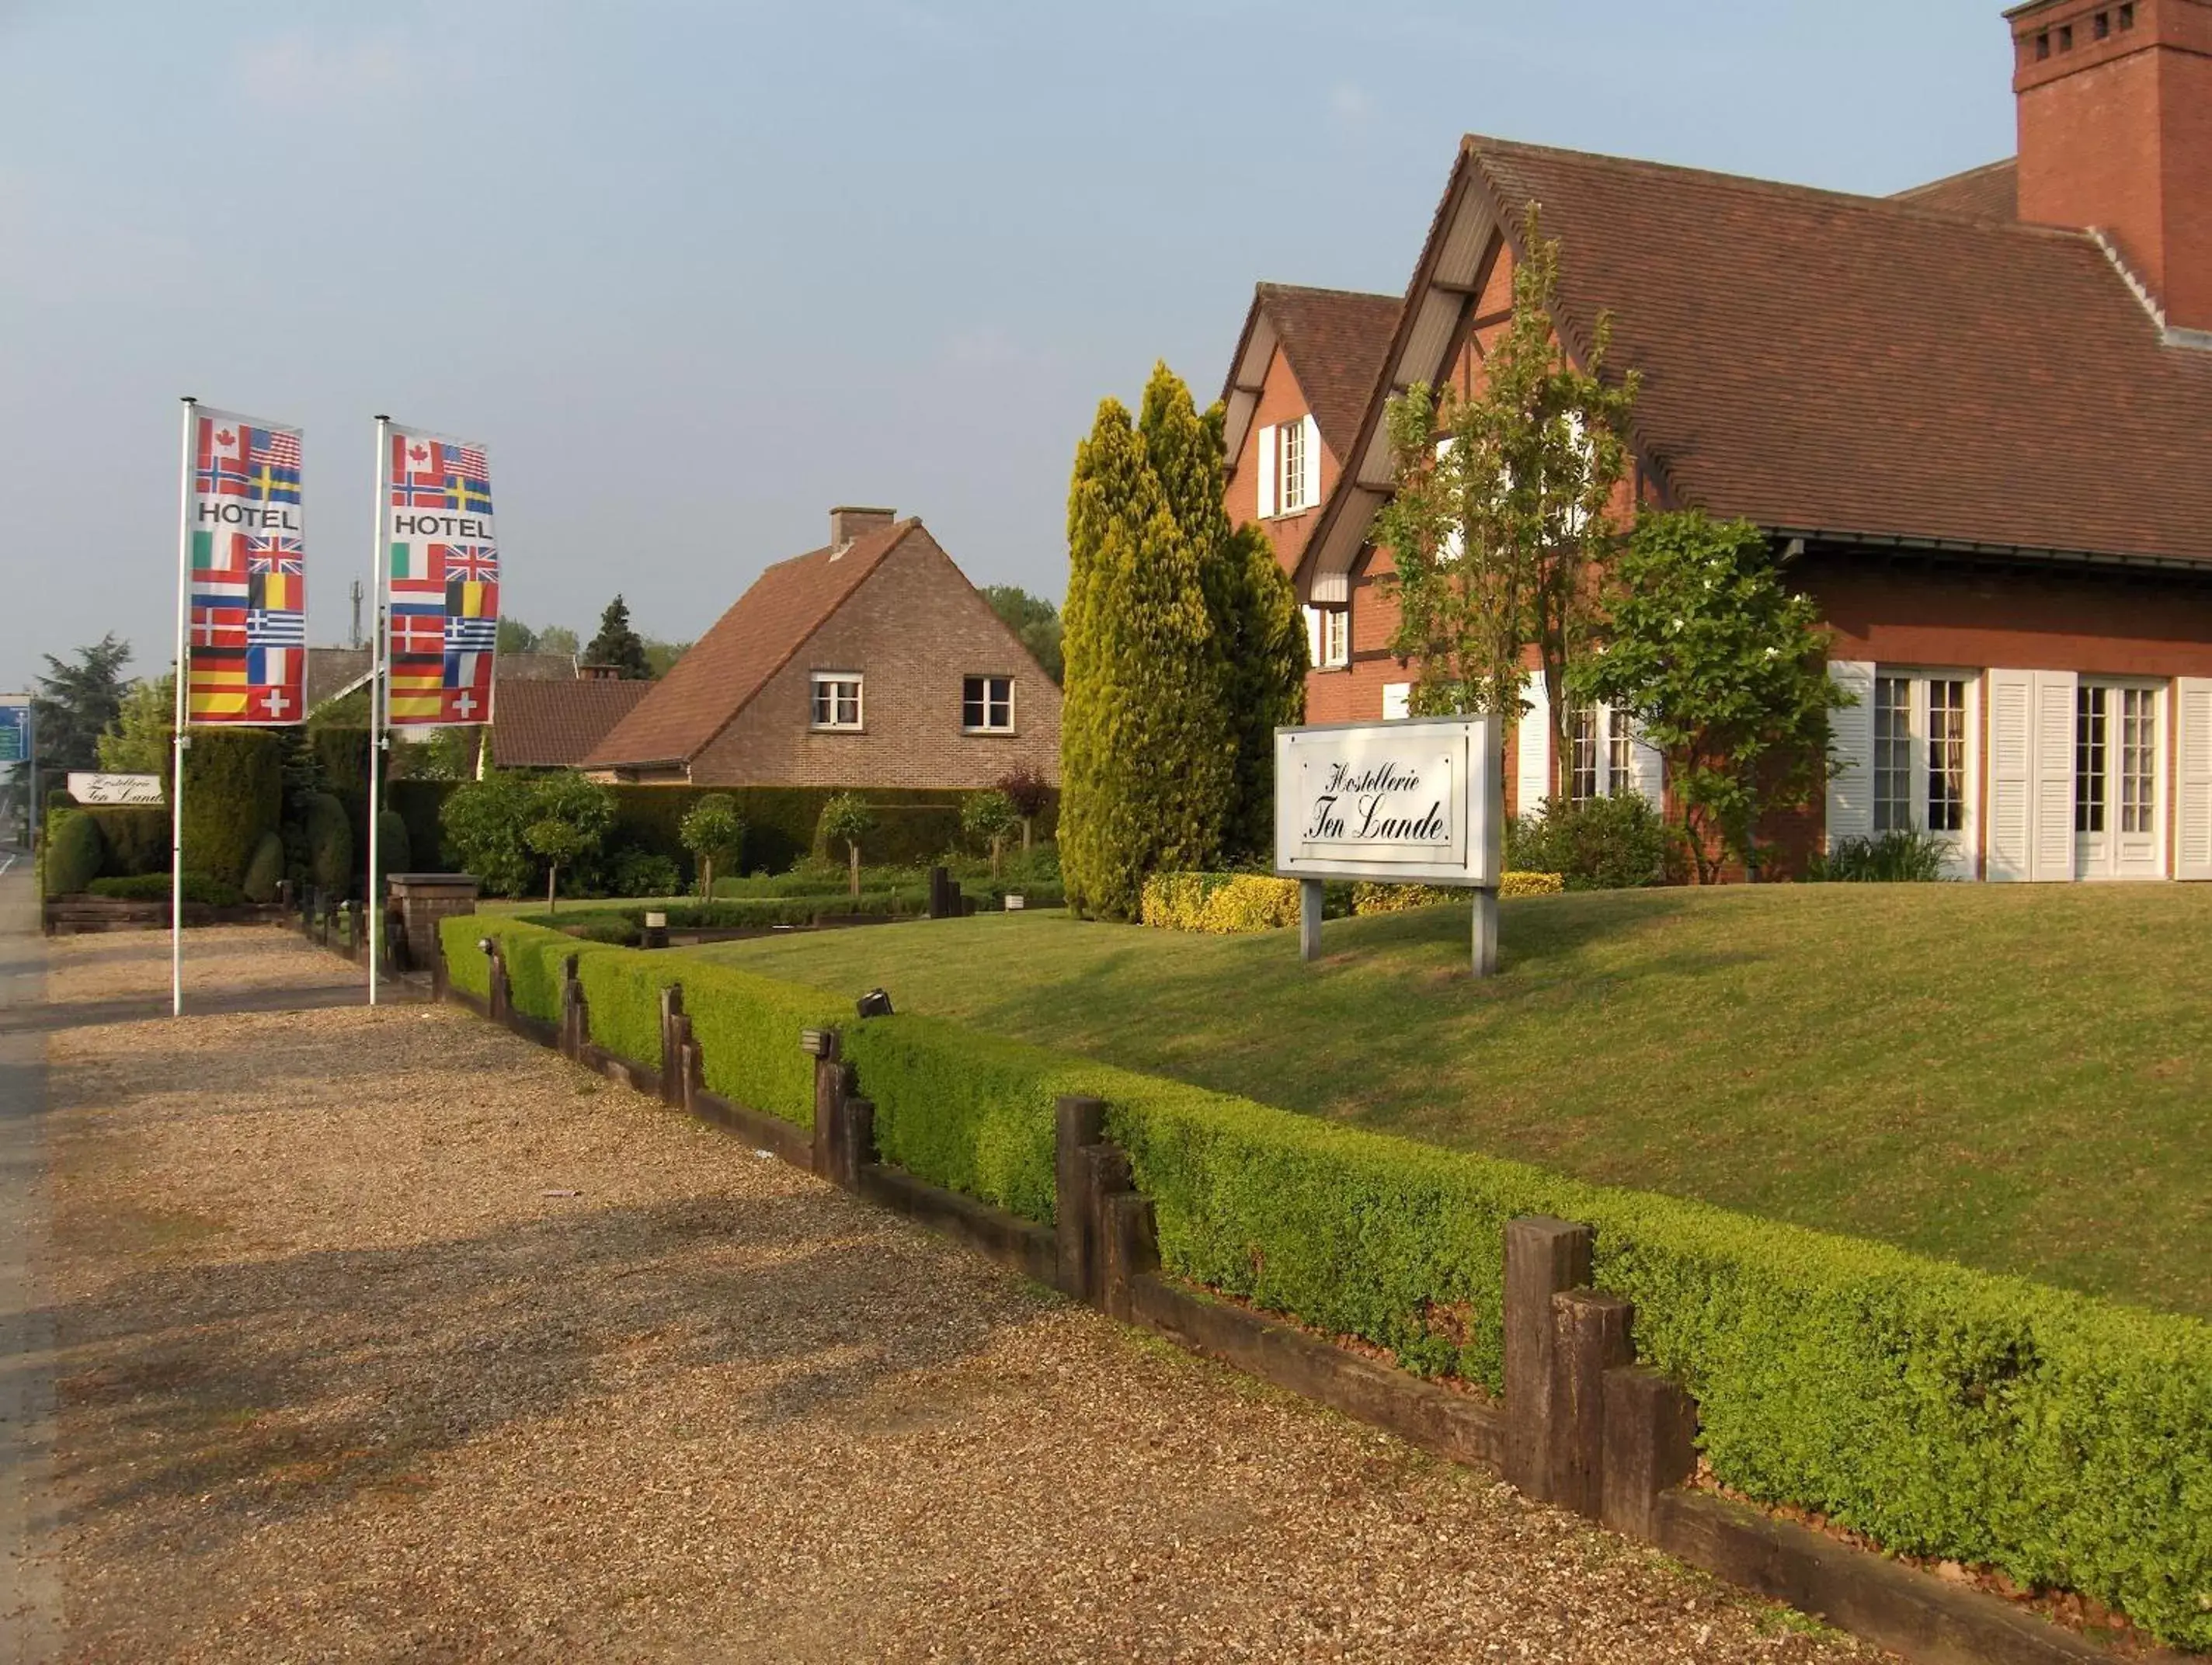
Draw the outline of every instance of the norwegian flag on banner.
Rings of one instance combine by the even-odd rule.
[[[395,728],[483,724],[492,720],[500,574],[488,459],[480,444],[394,427],[391,431],[387,519],[389,720]]]
[[[292,725],[304,720],[305,554],[302,530],[302,439],[297,428],[196,406],[191,408],[186,513],[189,609],[184,631],[188,720],[205,724]]]

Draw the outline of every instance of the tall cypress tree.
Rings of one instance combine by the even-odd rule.
[[[615,667],[621,680],[649,680],[652,674],[644,643],[632,627],[624,598],[618,593],[605,610],[598,633],[583,652],[585,663]]]
[[[1218,653],[1197,555],[1179,524],[1126,407],[1110,398],[1101,403],[1091,435],[1078,449],[1069,507],[1071,574],[1065,617],[1066,686],[1062,715],[1062,799],[1059,835],[1069,902],[1080,910],[1113,920],[1136,917],[1145,875],[1158,869],[1204,867],[1218,857],[1224,808],[1234,781],[1234,750],[1225,739]]]
[[[1271,544],[1255,527],[1232,528],[1224,507],[1224,412],[1218,402],[1200,414],[1184,383],[1161,362],[1146,388],[1139,424],[1148,461],[1158,478],[1170,508],[1197,560],[1212,628],[1210,677],[1217,688],[1222,743],[1232,758],[1231,779],[1218,814],[1222,855],[1233,862],[1262,858],[1272,848],[1273,729],[1303,717],[1306,647],[1291,584],[1275,561]]]

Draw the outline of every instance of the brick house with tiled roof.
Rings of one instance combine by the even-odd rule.
[[[1831,671],[1859,701],[1837,716],[1838,776],[1802,842],[1914,827],[1947,840],[1956,874],[2016,880],[2212,876],[2212,4],[2204,0],[2040,0],[2007,14],[2014,43],[2020,156],[1882,199],[1471,137],[1464,141],[1388,338],[1372,357],[1358,425],[1333,453],[1320,498],[1282,538],[1318,640],[1343,647],[1309,676],[1309,718],[1318,722],[1401,715],[1410,673],[1387,649],[1396,621],[1369,530],[1390,488],[1388,400],[1415,382],[1479,387],[1484,353],[1507,325],[1522,210],[1534,201],[1565,253],[1554,328],[1577,356],[1600,310],[1613,313],[1612,368],[1644,377],[1630,434],[1632,501],[1751,519],[1790,556],[1793,580],[1820,602],[1832,635]],[[1558,782],[1576,795],[1627,790],[1664,795],[1659,769],[1626,722],[1602,710],[1574,714],[1569,759],[1553,760],[1540,714],[1522,723],[1505,763],[1512,808]],[[1233,436],[1231,509],[1263,496],[1267,457],[1255,426]],[[1231,389],[1249,362],[1249,320]]]
[[[495,684],[495,720],[491,728],[491,763],[500,769],[575,768],[652,692],[653,683],[606,675],[560,679],[520,678]]]
[[[828,545],[771,566],[582,760],[581,768],[599,780],[672,784],[971,789],[988,786],[1020,767],[1057,783],[1060,691],[917,519],[896,520],[890,509],[835,508]]]

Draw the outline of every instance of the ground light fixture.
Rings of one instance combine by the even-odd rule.
[[[858,1015],[862,1019],[894,1015],[891,999],[884,989],[879,987],[870,990],[860,997],[856,1004]]]

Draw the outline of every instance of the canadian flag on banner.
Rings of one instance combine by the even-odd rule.
[[[441,445],[436,441],[402,433],[393,435],[392,471],[396,480],[415,476],[438,477],[442,471]]]

